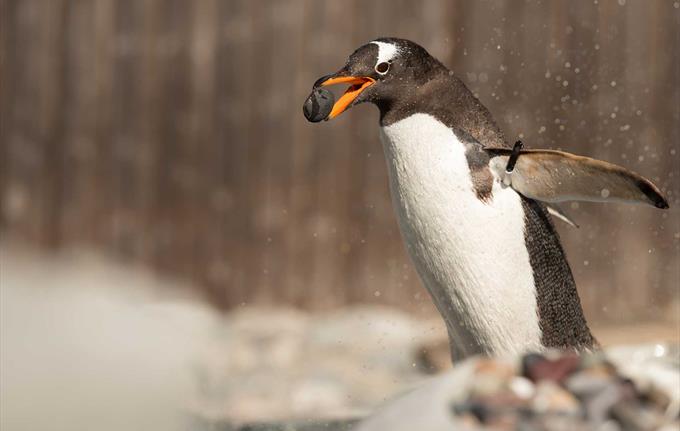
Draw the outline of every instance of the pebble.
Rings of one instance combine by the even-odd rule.
[[[579,356],[569,352],[546,354],[528,354],[521,358],[520,365],[514,374],[508,372],[508,363],[489,359],[479,359],[470,380],[473,382],[467,393],[467,399],[453,403],[452,410],[455,416],[469,424],[472,419],[477,421],[469,429],[528,430],[569,430],[640,431],[655,430],[671,426],[680,427],[679,417],[668,414],[669,397],[662,394],[658,388],[637,386],[601,354],[587,354]]]
[[[564,389],[553,381],[547,380],[539,383],[536,387],[535,393],[531,404],[534,411],[540,413],[544,413],[549,412],[555,414],[559,414],[576,415],[580,413],[580,406],[578,400],[571,393]]]
[[[305,118],[309,121],[314,123],[326,120],[332,109],[335,102],[335,98],[332,92],[322,87],[318,87],[313,89],[309,96],[305,101],[303,107],[303,111]]]

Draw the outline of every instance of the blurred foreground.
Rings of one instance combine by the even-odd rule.
[[[191,294],[192,288],[87,252],[70,252],[57,255],[40,255],[18,246],[3,244],[1,252],[0,291],[1,364],[0,371],[1,428],[5,430],[30,429],[90,429],[95,422],[100,430],[141,429],[187,429],[190,418],[220,423],[241,423],[249,421],[361,417],[392,396],[421,384],[432,373],[449,367],[445,330],[438,317],[417,318],[387,307],[365,306],[342,309],[331,313],[311,313],[285,308],[257,308],[245,306],[222,315]],[[662,321],[629,326],[594,327],[594,332],[605,345],[615,342],[668,341],[679,343],[678,322]]]

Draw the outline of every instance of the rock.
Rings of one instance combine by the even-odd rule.
[[[311,377],[304,380],[296,384],[290,395],[294,415],[300,417],[308,415],[312,412],[338,412],[347,408],[347,399],[349,394],[344,385],[338,378]]]
[[[511,364],[491,359],[483,358],[479,358],[476,363],[474,372],[475,376],[470,392],[470,397],[476,398],[493,396],[500,393],[508,392],[510,396],[514,396],[509,386],[511,379],[515,376],[516,370]]]
[[[549,380],[545,380],[538,383],[533,397],[531,402],[531,406],[534,412],[541,414],[550,413],[548,414],[570,415],[574,416],[580,414],[581,408],[577,399],[570,393],[554,382]]]
[[[318,87],[313,89],[303,105],[303,112],[306,119],[311,122],[319,122],[324,120],[328,117],[332,110],[335,100],[333,93],[326,89],[321,87]]]
[[[427,341],[418,346],[415,356],[415,360],[418,367],[422,372],[429,374],[435,374],[451,368],[451,351],[449,345],[449,341],[444,333],[444,337]]]
[[[603,391],[609,384],[611,380],[612,376],[599,372],[591,372],[591,370],[584,370],[568,377],[565,382],[566,388],[577,396],[577,397],[584,398],[593,396]]]
[[[235,431],[351,431],[357,421],[356,419],[347,419],[345,420],[303,421],[276,423],[267,423],[244,425]],[[213,431],[222,431],[221,429]],[[227,431],[231,430],[228,427]]]
[[[510,380],[509,385],[510,388],[515,395],[521,399],[525,400],[529,399],[533,397],[536,391],[534,384],[528,379],[524,377],[520,376],[515,376]]]
[[[638,431],[657,430],[663,425],[664,419],[663,415],[659,412],[652,409],[646,408],[638,403],[621,401],[612,406],[610,410],[611,417],[621,424],[622,428],[628,431]]]
[[[554,359],[550,359],[538,354],[529,354],[524,356],[522,366],[524,376],[535,382],[542,380],[550,380],[558,382],[562,381],[579,367],[581,359],[575,354],[567,354]]]
[[[547,357],[540,355],[528,355],[521,360],[521,366],[509,359],[472,358],[455,367],[453,372],[435,378],[428,385],[400,398],[360,424],[358,431],[427,429],[431,431],[457,429],[479,430],[483,429],[539,431],[584,431],[588,430],[609,431],[642,431],[662,429],[677,429],[678,417],[667,406],[668,399],[649,391],[655,387],[637,387],[633,381],[627,378],[601,354],[585,354],[579,357],[569,352],[562,353],[549,352]],[[448,401],[451,418],[442,415],[442,408]],[[527,377],[519,376],[521,370]]]
[[[608,349],[607,354],[608,359],[617,366],[621,374],[632,380],[638,388],[651,395],[658,401],[664,403],[667,417],[680,417],[680,365],[680,345],[659,344],[620,346]],[[663,400],[668,399],[667,405]]]

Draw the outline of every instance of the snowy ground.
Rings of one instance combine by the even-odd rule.
[[[267,309],[246,307],[221,316],[203,302],[191,296],[187,287],[156,277],[141,269],[129,268],[91,253],[69,253],[51,257],[4,245],[0,247],[0,400],[2,429],[90,429],[94,419],[101,429],[186,429],[186,417],[196,417],[212,421],[243,422],[286,419],[352,417],[363,416],[385,400],[426,380],[426,363],[445,368],[447,359],[444,328],[438,319],[419,319],[401,311],[379,307],[358,307],[325,314],[311,314],[285,308]],[[652,324],[632,332],[625,328],[594,328],[601,341],[677,340],[677,327]],[[423,346],[435,346],[428,351],[427,361],[423,361]]]

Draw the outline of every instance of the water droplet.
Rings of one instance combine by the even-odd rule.
[[[656,344],[654,350],[654,356],[657,357],[661,357],[665,355],[666,351],[665,347],[664,346],[660,344]]]

